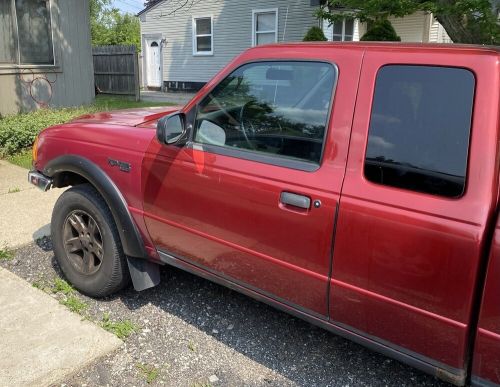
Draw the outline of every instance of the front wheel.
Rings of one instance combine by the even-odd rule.
[[[89,184],[82,184],[74,187],[64,192],[57,201],[52,214],[51,231],[55,256],[63,273],[75,288],[87,295],[94,297],[103,297],[114,293],[125,287],[130,282],[126,259],[122,247],[117,228],[110,210],[104,200],[96,190]]]

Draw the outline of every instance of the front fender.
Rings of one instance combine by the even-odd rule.
[[[112,213],[117,226],[124,251],[127,256],[146,259],[147,255],[141,235],[131,215],[124,197],[109,176],[98,166],[91,161],[83,157],[75,155],[64,155],[50,161],[44,166],[43,174],[54,179],[61,173],[70,172],[79,175],[93,185],[105,200]]]

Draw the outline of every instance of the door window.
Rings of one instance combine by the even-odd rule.
[[[372,109],[364,170],[367,179],[376,183],[420,192],[449,197],[460,197],[465,189],[467,164],[475,83],[475,78],[471,71],[462,68],[418,66],[392,65],[383,67],[377,75],[374,99]]]
[[[261,62],[242,66],[232,73],[210,92],[199,105],[195,126],[195,142],[228,149],[241,151],[237,156],[245,158],[244,153],[262,154],[279,158],[287,158],[319,164],[321,157],[334,84],[336,79],[336,70],[331,64],[314,62]]]

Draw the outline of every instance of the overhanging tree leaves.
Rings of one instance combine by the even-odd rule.
[[[102,44],[101,42],[105,40],[107,35],[107,28],[105,24],[105,13],[107,9],[111,2],[111,0],[90,0],[90,21],[91,33],[92,45],[97,45]]]
[[[110,8],[111,0],[90,0],[90,10],[92,45],[117,45],[121,44],[128,45],[136,45],[139,49],[140,45],[140,24],[138,19],[135,15],[129,14],[122,14],[117,8]]]
[[[432,12],[439,22],[443,25],[451,39],[456,43],[493,44],[500,44],[500,24],[499,20],[500,0],[460,0],[456,1],[452,0],[325,0],[326,6],[319,11],[318,16],[331,22],[347,16],[359,18],[363,22],[373,22],[386,19],[390,16],[403,17],[418,11]]]

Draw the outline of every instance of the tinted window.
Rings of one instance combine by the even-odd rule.
[[[375,92],[369,131],[369,135],[365,166],[365,176],[371,181],[382,184],[426,193],[451,197],[457,197],[463,194],[465,186],[469,141],[475,82],[473,74],[468,70],[456,68],[417,66],[386,66],[380,70],[377,76]]]
[[[292,158],[316,163],[320,162],[327,120],[335,77],[335,69],[330,64],[310,62],[265,62],[246,65],[238,69],[221,82],[200,104],[197,116],[195,141],[207,144],[288,158]]]

